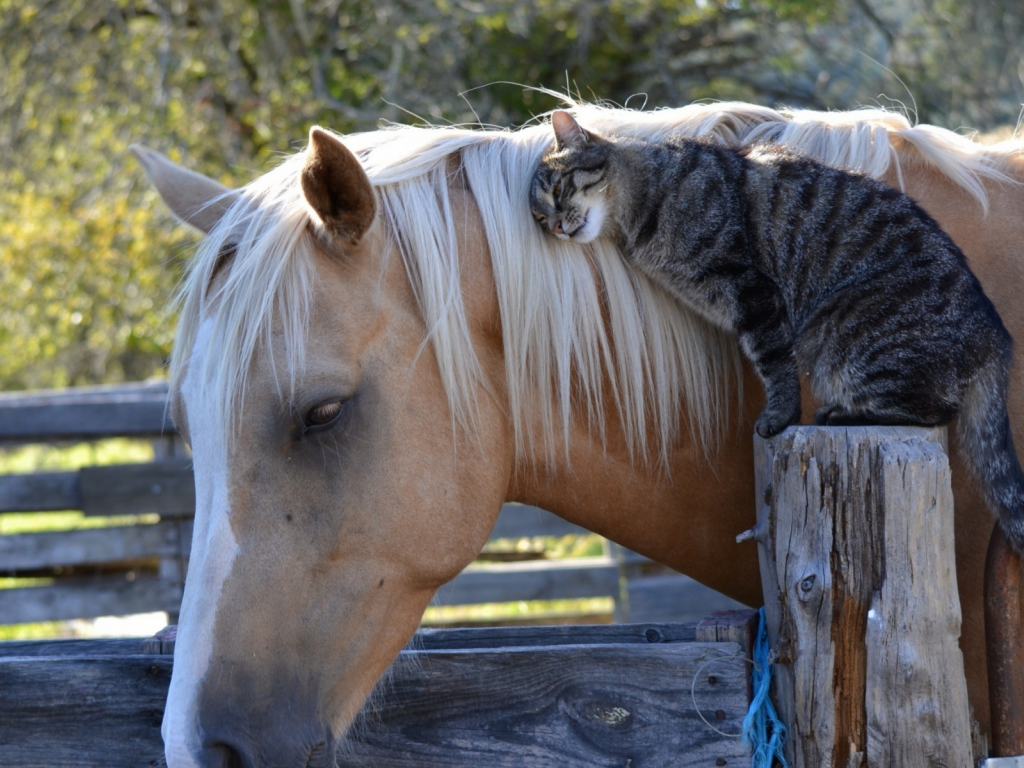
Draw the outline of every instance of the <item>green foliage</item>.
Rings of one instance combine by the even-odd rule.
[[[132,142],[142,142],[234,186],[268,168],[279,154],[301,147],[310,126],[319,122],[342,132],[375,128],[379,120],[517,124],[553,107],[557,100],[523,86],[545,86],[635,106],[681,105],[696,99],[736,99],[819,108],[847,108],[875,102],[883,93],[910,101],[901,82],[910,84],[921,120],[989,129],[1015,118],[1024,93],[1021,75],[1024,20],[1010,0],[982,0],[969,4],[935,0],[627,0],[203,0],[0,0],[0,206],[0,390],[135,379],[159,374],[172,340],[174,317],[165,313],[194,236],[172,222],[127,151]]]

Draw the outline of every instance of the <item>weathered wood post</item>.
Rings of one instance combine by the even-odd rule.
[[[958,645],[961,617],[955,574],[953,535],[953,505],[944,429],[873,427],[840,428],[796,427],[771,440],[755,439],[758,512],[754,536],[758,539],[769,636],[776,655],[774,693],[779,713],[789,730],[787,757],[795,768],[875,768],[931,766],[966,768],[972,764],[970,722],[962,655]]]

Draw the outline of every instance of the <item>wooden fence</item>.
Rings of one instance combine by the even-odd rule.
[[[378,704],[363,714],[339,756],[339,766],[400,766],[582,768],[604,765],[678,766],[688,768],[749,765],[750,751],[738,738],[749,701],[748,662],[755,613],[746,611],[714,615],[699,624],[646,624],[421,630],[395,663]],[[0,754],[5,768],[103,766],[110,768],[162,765],[161,721],[173,664],[168,643],[156,654],[152,644],[137,639],[0,642]]]
[[[39,442],[85,441],[124,436],[153,440],[158,460],[151,463],[86,467],[73,471],[0,475],[0,513],[80,510],[87,516],[156,515],[143,522],[99,528],[0,536],[0,576],[45,579],[45,584],[0,589],[0,624],[7,624],[162,611],[174,618],[180,604],[191,538],[195,501],[191,462],[167,417],[165,383],[155,383],[0,395],[0,447]],[[437,593],[436,606],[572,598],[613,597],[616,619],[631,621],[693,621],[714,610],[741,606],[686,577],[606,542],[602,557],[552,560],[537,552],[518,562],[477,562]],[[582,534],[586,531],[536,507],[506,504],[492,533],[491,540]]]
[[[768,442],[755,439],[757,526],[741,537],[758,541],[774,672],[773,699],[788,729],[787,758],[797,768],[969,767],[988,754],[982,742],[973,743],[959,637],[960,624],[952,541],[952,498],[944,429],[798,427]],[[720,766],[746,764],[751,754],[736,737],[750,696],[748,672],[754,614],[714,618],[698,627],[664,624],[421,631],[396,664],[381,704],[367,713],[341,755],[342,765],[421,766],[560,766],[627,765]],[[156,765],[160,755],[159,724],[172,665],[170,633],[140,644],[137,640],[0,643],[0,751],[5,765]],[[985,765],[1017,764],[1014,757],[985,761]]]

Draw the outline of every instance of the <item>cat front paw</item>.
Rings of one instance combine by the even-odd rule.
[[[795,414],[785,412],[778,410],[770,410],[766,409],[760,415],[755,424],[755,430],[758,435],[766,439],[770,438],[780,433],[789,426],[799,421],[799,412]]]

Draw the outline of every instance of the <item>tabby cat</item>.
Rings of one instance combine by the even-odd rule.
[[[603,137],[583,129],[566,111],[552,116],[556,142],[543,158],[530,187],[530,207],[537,221],[555,236],[585,243],[602,236],[614,239],[629,262],[707,320],[735,334],[766,388],[766,406],[754,425],[760,436],[771,437],[800,419],[800,372],[806,374],[822,406],[815,415],[815,424],[942,425],[957,417],[965,450],[1014,549],[1024,552],[1024,477],[1015,452],[1005,405],[1012,357],[1011,338],[959,249],[923,209],[903,194],[869,177],[834,168],[770,145],[739,151],[701,140],[679,138],[657,144],[626,137]]]

